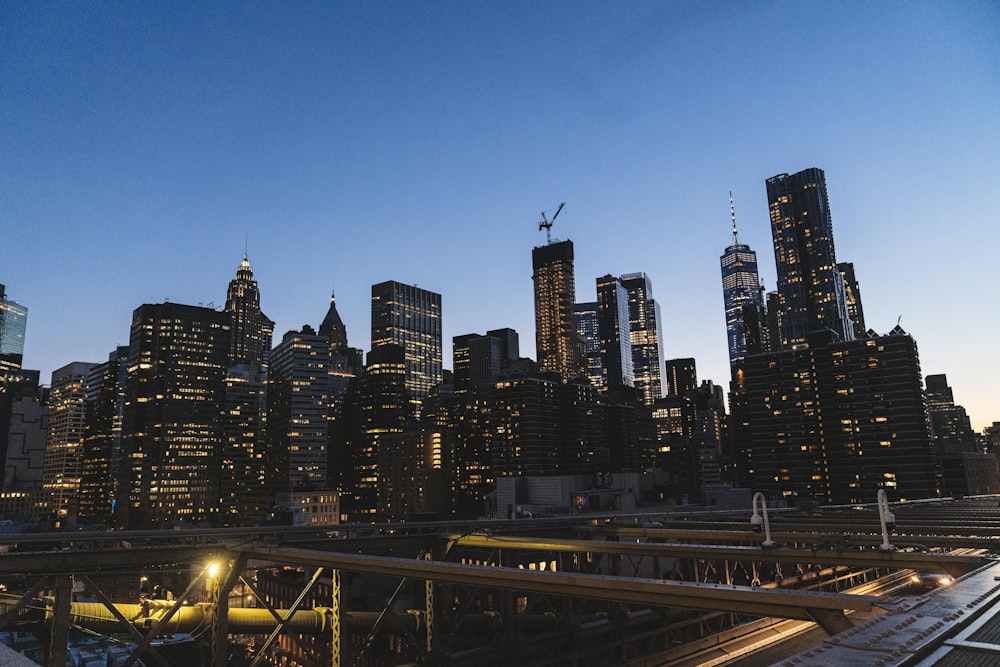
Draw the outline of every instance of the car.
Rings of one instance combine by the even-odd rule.
[[[915,573],[910,577],[911,584],[916,587],[927,590],[951,586],[954,582],[954,578],[945,573]]]

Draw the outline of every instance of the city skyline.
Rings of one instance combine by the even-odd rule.
[[[46,385],[53,371],[74,361],[99,362],[128,339],[131,312],[144,303],[225,304],[226,288],[246,249],[277,341],[286,331],[321,323],[333,289],[353,346],[370,349],[370,286],[392,279],[441,294],[445,368],[451,368],[451,337],[509,326],[527,343],[534,335],[530,250],[545,243],[539,213],[567,202],[551,234],[574,242],[577,302],[594,301],[597,277],[643,271],[652,278],[663,313],[664,358],[696,358],[700,377],[728,386],[728,353],[717,261],[731,240],[728,192],[733,190],[741,240],[757,252],[764,286],[775,290],[765,180],[815,167],[825,170],[839,258],[854,263],[868,326],[884,334],[900,321],[918,343],[923,375],[945,374],[977,431],[1000,417],[995,381],[1000,365],[992,340],[1000,319],[988,293],[996,266],[987,241],[998,220],[988,197],[1000,179],[997,9],[987,3],[947,7],[912,5],[904,12],[862,5],[820,8],[793,4],[674,6],[651,3],[539,7],[517,3],[501,7],[443,5],[406,8],[308,5],[293,13],[269,7],[43,7],[6,4],[0,11],[5,92],[0,101],[0,202],[6,234],[0,267],[8,298],[28,307],[24,367],[39,370]]]

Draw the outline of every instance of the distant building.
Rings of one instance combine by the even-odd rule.
[[[881,487],[894,499],[934,498],[938,493],[937,468],[931,445],[916,342],[898,326],[890,334],[845,342],[832,340],[836,336],[817,332],[795,349],[748,356],[739,364],[734,375],[732,402],[735,449],[732,459],[738,483],[782,501],[808,500],[836,504],[871,502]]]
[[[665,362],[666,374],[666,395],[682,396],[692,394],[698,388],[696,365],[695,359],[691,358],[670,359]]]
[[[513,329],[506,328],[488,331],[486,335],[468,334],[452,337],[454,385],[456,391],[479,390],[495,382],[501,372],[519,358],[519,336]]]
[[[732,367],[749,353],[759,353],[764,351],[761,338],[761,332],[766,331],[766,327],[756,253],[747,245],[740,242],[737,231],[735,215],[731,200],[733,231],[733,241],[720,258],[730,366]]]
[[[126,383],[128,375],[128,346],[119,346],[109,356],[107,361],[94,367],[87,382],[88,388],[86,427],[81,466],[79,513],[80,521],[114,523],[119,503],[127,504],[127,471],[122,467],[125,460],[122,445],[122,426],[126,396]]]
[[[50,416],[43,468],[43,487],[51,518],[59,528],[75,522],[78,511],[78,501],[81,479],[81,466],[86,426],[87,400],[89,389],[87,383],[95,363],[73,362],[53,372],[49,401]]]
[[[0,461],[3,465],[2,491],[11,493],[9,505],[16,509],[17,514],[5,518],[28,520],[41,499],[42,478],[45,449],[49,428],[48,388],[40,386],[40,372],[35,370],[21,370],[0,387]]]
[[[329,396],[329,371],[330,343],[326,337],[319,334],[306,324],[300,331],[289,331],[272,351],[268,376],[267,467],[267,485],[273,494],[301,490],[326,490],[328,486]]]
[[[787,348],[806,342],[811,331],[832,330],[836,341],[848,341],[854,337],[854,329],[848,313],[845,285],[837,264],[825,175],[822,169],[810,168],[792,175],[780,174],[766,180],[778,283],[780,336],[777,347]]]
[[[575,304],[575,318],[576,328],[585,361],[585,372],[590,384],[602,390],[605,388],[598,314],[598,303],[594,301]]]
[[[949,453],[981,451],[977,443],[976,435],[971,426],[971,422],[964,407],[955,404],[952,389],[948,384],[946,374],[926,376],[926,393],[928,410],[930,418],[932,436],[936,451],[940,454]]]
[[[573,381],[585,375],[582,347],[576,332],[575,309],[576,299],[574,269],[574,253],[572,241],[567,240],[533,248],[532,255],[536,332],[536,356],[540,371],[558,373],[562,383]]]
[[[372,349],[382,345],[392,344],[400,346],[405,352],[406,388],[416,407],[443,378],[442,353],[442,315],[441,294],[391,280],[372,286],[372,307],[371,340]]]
[[[628,292],[616,276],[606,275],[597,279],[598,327],[601,345],[602,370],[605,390],[615,387],[634,387],[634,377],[628,296]]]
[[[7,299],[4,285],[0,283],[0,385],[4,382],[4,377],[21,369],[25,342],[26,324],[28,308],[14,301]]]
[[[652,297],[652,280],[644,273],[632,273],[619,276],[621,284],[627,290],[630,326],[634,385],[641,393],[643,402],[649,407],[663,395],[664,358],[661,339],[662,322],[659,305]]]
[[[127,453],[130,476],[128,519],[132,525],[178,521],[204,521],[217,516],[220,450],[222,437],[220,412],[224,403],[232,320],[230,314],[213,309],[167,302],[162,304],[146,304],[134,310],[130,336],[129,367],[123,425],[123,445]]]

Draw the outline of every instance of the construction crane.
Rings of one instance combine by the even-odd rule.
[[[551,244],[551,229],[555,220],[565,205],[563,201],[556,210],[554,215],[552,216],[551,220],[547,218],[546,211],[541,212],[542,219],[539,223],[539,230],[545,229],[546,232],[547,244]]]

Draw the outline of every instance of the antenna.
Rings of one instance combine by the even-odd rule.
[[[547,244],[551,244],[551,229],[554,222],[565,205],[565,202],[561,202],[551,220],[546,217],[546,211],[541,212],[542,219],[539,223],[539,230],[545,229],[546,233]]]
[[[730,190],[729,192],[731,208],[731,216],[733,228],[733,245],[740,245],[737,232],[737,227],[736,223],[735,210],[733,199],[732,191]]]

